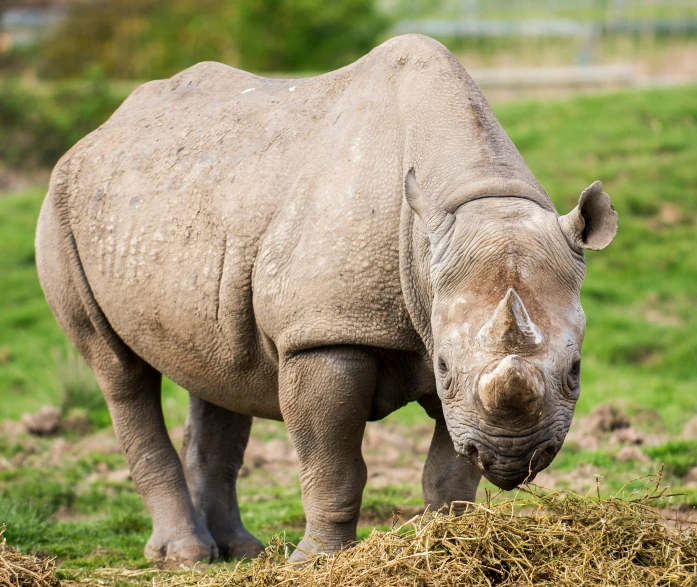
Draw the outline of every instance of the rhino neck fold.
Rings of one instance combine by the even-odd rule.
[[[415,226],[415,216],[405,199],[402,203],[400,222],[399,256],[400,262],[400,280],[405,304],[415,330],[424,344],[423,354],[429,358],[433,357],[433,338],[431,322],[432,305],[434,293],[430,275],[431,249],[429,238]],[[460,207],[470,202],[484,198],[515,197],[531,201],[548,210],[557,212],[546,194],[535,190],[534,186],[522,181],[493,178],[485,181],[480,181],[461,189],[454,191],[452,196],[448,197],[442,205],[450,212],[454,212]],[[496,189],[506,190],[497,194]]]
[[[556,209],[547,194],[539,184],[534,185],[520,179],[504,177],[494,177],[483,179],[479,179],[469,182],[464,182],[448,196],[444,200],[444,206],[447,211],[453,212],[461,206],[470,202],[484,198],[515,197],[532,201],[544,209],[556,213]]]
[[[433,292],[430,276],[430,242],[428,236],[419,232],[414,225],[414,215],[408,203],[403,199],[400,218],[399,253],[399,266],[401,289],[405,304],[415,330],[424,345],[421,354],[430,362],[433,352],[433,339],[431,323],[431,315]]]

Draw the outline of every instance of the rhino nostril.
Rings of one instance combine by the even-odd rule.
[[[464,454],[470,461],[474,465],[481,471],[485,470],[484,469],[477,447],[471,442],[467,442],[464,450]]]
[[[480,447],[472,441],[468,441],[465,446],[463,452],[473,465],[478,468],[481,472],[485,472],[490,466],[494,460],[494,456],[491,452],[484,448]]]
[[[539,471],[547,467],[553,460],[557,453],[557,446],[554,444],[549,444],[541,451],[535,455],[533,464],[534,470]]]

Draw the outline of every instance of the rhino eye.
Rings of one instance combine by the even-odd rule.
[[[443,387],[447,390],[451,387],[452,381],[452,375],[449,370],[448,365],[445,359],[441,356],[438,360],[438,369],[439,375],[441,379]]]
[[[580,383],[580,375],[581,363],[580,359],[576,359],[573,363],[569,372],[567,376],[567,385],[569,390],[572,391],[578,387]]]

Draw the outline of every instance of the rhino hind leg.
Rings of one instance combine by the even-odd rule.
[[[153,533],[145,548],[145,555],[147,559],[188,564],[203,561],[208,562],[218,558],[218,551],[214,541],[194,507],[186,484],[181,462],[169,438],[161,409],[161,374],[137,358],[126,370],[114,365],[106,368],[101,364],[91,364],[107,402],[116,433],[129,465],[134,481],[153,519]]]
[[[216,543],[221,557],[229,559],[254,558],[264,550],[261,542],[246,530],[241,520],[237,497],[236,485],[239,471],[242,464],[252,425],[252,417],[232,412],[191,395],[181,454],[188,486],[195,506]]]
[[[355,542],[362,495],[367,478],[366,466],[361,454],[361,445],[366,423],[369,416],[377,378],[377,358],[368,350],[360,347],[338,346],[306,350],[283,361],[279,371],[279,397],[282,414],[299,459],[302,496],[306,517],[306,533],[290,559],[297,562],[305,560],[309,554],[336,551]]]
[[[47,198],[40,216],[36,249],[37,269],[48,303],[61,327],[94,372],[107,403],[116,433],[138,490],[152,516],[153,533],[145,548],[145,558],[190,564],[217,558],[218,554],[216,545],[194,507],[187,487],[181,462],[168,436],[161,407],[161,374],[131,351],[112,329],[93,298],[70,234],[66,234],[58,220],[58,212],[51,199]]]

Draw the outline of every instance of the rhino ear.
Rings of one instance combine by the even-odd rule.
[[[582,249],[602,250],[610,244],[616,234],[618,226],[618,216],[611,203],[609,196],[603,191],[601,181],[596,181],[581,194],[578,205],[568,214],[559,218],[559,224],[568,241],[572,247]]]
[[[414,212],[426,226],[431,244],[435,247],[450,230],[455,220],[455,216],[449,213],[434,202],[422,191],[416,180],[414,167],[410,167],[405,177],[404,188],[405,196],[408,203]]]

